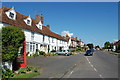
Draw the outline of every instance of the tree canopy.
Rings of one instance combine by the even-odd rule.
[[[104,48],[106,49],[110,49],[111,45],[112,44],[108,41],[104,43]]]
[[[87,44],[87,45],[90,49],[94,47],[95,46],[91,43],[92,44]]]
[[[23,31],[21,31],[23,30],[19,28],[14,26],[5,26],[7,27],[3,27],[2,30],[2,61],[12,61],[17,57],[20,45],[21,46],[22,46],[25,39],[25,36]]]

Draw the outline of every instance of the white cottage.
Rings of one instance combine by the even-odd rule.
[[[44,17],[41,15],[36,15],[36,19],[32,19],[30,16],[26,16],[20,13],[16,12],[14,8],[12,8],[2,7],[0,10],[0,12],[3,14],[0,14],[0,17],[2,17],[2,19],[0,19],[0,27],[9,26],[7,25],[16,26],[22,28],[22,29],[24,32],[27,46],[26,51],[29,52],[29,55],[33,55],[34,52],[35,54],[36,49],[39,49],[40,51],[49,52],[53,50],[57,50],[56,51],[63,49],[68,49],[67,42],[66,38],[65,40],[61,35],[55,33],[50,30],[50,26],[49,25],[45,26],[43,25]]]

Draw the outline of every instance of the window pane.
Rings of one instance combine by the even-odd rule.
[[[32,51],[32,43],[30,43],[30,51]]]
[[[33,42],[33,51],[35,51],[35,44]]]
[[[38,49],[38,44],[36,44],[36,49]]]
[[[14,18],[14,13],[10,12],[9,17]]]
[[[27,24],[30,24],[30,20],[27,20]]]

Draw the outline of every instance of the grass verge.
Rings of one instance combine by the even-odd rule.
[[[33,73],[29,73],[23,74],[25,73],[17,75],[16,75],[13,77],[11,78],[31,78],[35,76],[40,75],[40,73],[36,72],[31,72]]]
[[[110,54],[120,55],[120,53],[114,52],[110,52]]]

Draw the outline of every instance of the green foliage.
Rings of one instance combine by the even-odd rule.
[[[2,79],[5,80],[9,78],[14,76],[14,74],[10,69],[6,68],[5,68],[3,69],[2,70]]]
[[[34,58],[35,57],[39,56],[39,54],[35,52],[36,53],[33,53]]]
[[[25,67],[21,68],[18,70],[19,75],[20,74],[23,73],[27,73],[25,72],[27,71]]]
[[[14,79],[13,80],[25,80],[22,78],[30,78],[40,75],[40,73],[36,72],[33,72],[25,74],[20,74],[15,76],[11,78],[11,80],[13,79],[12,78]]]
[[[91,43],[92,44],[87,44],[87,45],[90,49],[94,47],[95,46]]]
[[[27,64],[26,71],[30,71],[34,68],[32,67],[28,65]]]
[[[35,69],[34,67],[34,72],[38,72],[38,69],[40,69],[36,67]]]
[[[41,55],[45,55],[45,52],[41,51],[39,51],[40,56]]]
[[[98,48],[100,48],[98,44],[96,47],[95,45],[96,50]]]
[[[104,48],[106,49],[110,49],[111,43],[108,41],[104,43]]]
[[[20,28],[12,26],[6,26],[8,27],[3,27],[2,30],[2,61],[13,61],[15,58],[15,56],[16,58],[19,50],[19,47],[23,45],[23,41],[25,40],[25,36],[24,33]]]
[[[75,52],[77,50],[72,50],[69,52]]]

